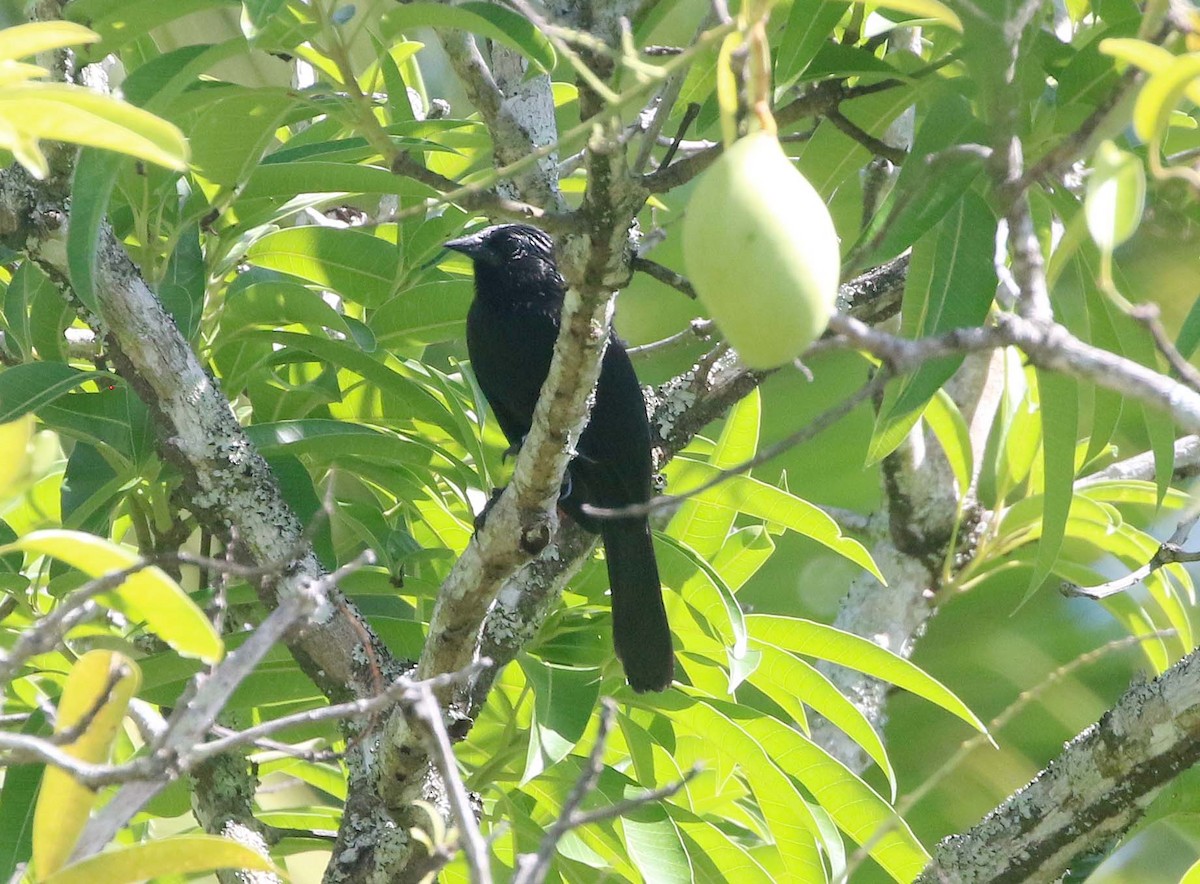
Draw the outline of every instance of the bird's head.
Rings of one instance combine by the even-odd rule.
[[[472,234],[445,242],[444,247],[468,256],[474,263],[477,296],[492,299],[500,298],[513,305],[528,304],[538,306],[549,300],[562,300],[563,281],[556,267],[553,240],[540,229],[525,224],[505,224],[487,227]]]

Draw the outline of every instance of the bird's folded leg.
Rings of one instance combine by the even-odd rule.
[[[510,445],[502,454],[502,463],[507,461],[510,457],[516,457],[519,453],[522,446],[528,434],[522,436],[520,440]]]
[[[474,517],[474,527],[476,534],[483,528],[490,510],[494,507],[505,489],[502,487],[493,489],[492,493],[488,500],[481,511]]]

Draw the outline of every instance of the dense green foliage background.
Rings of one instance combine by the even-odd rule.
[[[562,805],[592,744],[600,697],[616,696],[620,710],[593,806],[675,780],[696,762],[704,771],[671,801],[565,837],[554,868],[559,880],[745,881],[912,880],[939,838],[967,827],[1041,769],[1070,737],[1097,718],[1135,675],[1160,673],[1194,647],[1194,585],[1182,566],[1166,567],[1137,589],[1101,602],[1059,596],[1059,579],[1091,585],[1145,563],[1189,499],[1185,482],[1172,476],[1175,427],[1160,411],[1072,378],[1036,370],[1010,349],[997,376],[1004,393],[984,451],[971,453],[960,411],[941,391],[958,361],[932,362],[813,439],[687,503],[660,524],[657,547],[685,686],[659,697],[630,694],[611,655],[603,561],[588,560],[539,635],[504,672],[457,756],[467,785],[479,793],[499,875],[532,848]],[[511,469],[466,362],[462,323],[472,293],[468,264],[439,246],[481,217],[421,180],[392,172],[400,158],[463,184],[494,185],[491,136],[439,52],[437,30],[461,27],[515,50],[552,80],[562,159],[584,148],[575,70],[521,6],[197,0],[73,0],[63,13],[102,38],[78,49],[81,62],[117,57],[112,76],[124,99],[174,124],[188,140],[187,171],[170,170],[129,145],[83,135],[71,185],[68,281],[10,244],[2,256],[0,436],[0,521],[0,646],[7,649],[93,573],[67,552],[84,534],[148,554],[207,545],[177,468],[160,458],[151,412],[84,332],[96,306],[95,237],[106,219],[222,390],[312,536],[321,563],[331,570],[370,548],[380,559],[341,585],[397,658],[416,659],[439,587],[471,537],[473,515]],[[825,85],[886,85],[833,107],[875,138],[911,108],[916,136],[893,189],[863,223],[868,147],[827,116],[805,115],[782,126],[790,154],[827,201],[854,275],[913,250],[899,330],[912,339],[985,322],[999,304],[994,259],[999,199],[979,158],[928,159],[957,146],[988,143],[995,63],[949,3],[796,1],[776,5],[770,23],[777,110]],[[1196,348],[1200,213],[1194,183],[1151,179],[1145,205],[1086,210],[1079,182],[1041,182],[1029,193],[1058,319],[1086,341],[1162,369],[1151,336],[1121,305],[1153,300],[1184,355]],[[872,516],[886,505],[880,465],[915,424],[976,482],[971,491],[989,516],[966,561],[946,561],[937,614],[909,660],[830,627],[850,580],[875,569],[870,537],[839,528],[820,505]],[[1144,11],[1131,0],[1076,0],[1038,15],[1018,63],[1019,130],[1031,163],[1066,140],[1109,98],[1133,52],[1105,51],[1104,38],[1148,42]],[[150,621],[127,601],[29,660],[4,688],[14,730],[41,732],[80,653],[93,647],[123,652],[141,667],[140,700],[168,710],[200,667],[193,642],[217,638],[193,616],[214,606],[214,586],[189,569],[166,576],[180,613]],[[828,350],[768,378],[663,469],[675,494],[792,432],[861,387],[876,365],[856,352]],[[348,788],[341,763],[256,750],[259,820],[284,832],[271,855],[296,881],[319,880]],[[630,122],[666,72],[687,71],[665,133],[674,133],[690,101],[700,108],[687,139],[720,141],[717,40],[694,40],[709,4],[681,0],[644,6],[631,21],[632,45],[692,47],[681,54],[640,58],[661,72],[641,79],[628,63],[612,81]],[[1184,781],[1091,881],[1175,881],[1200,855],[1195,801]],[[328,702],[282,646],[232,696],[225,724],[239,728]],[[673,335],[703,313],[694,300],[638,273],[617,299],[616,328],[634,346]],[[1196,107],[1178,93],[1157,108],[1166,121],[1150,140],[1118,113],[1103,132],[1143,165],[1151,152],[1194,157],[1200,138]],[[38,767],[7,767],[0,793],[0,874],[30,859]],[[648,257],[684,274],[676,227],[686,211],[690,183],[653,196],[638,215],[643,234],[665,237]],[[195,827],[183,778],[148,805],[118,841],[151,842]],[[815,667],[821,659],[898,684],[881,730]],[[808,738],[813,714],[830,718],[875,760],[861,778]],[[638,359],[642,382],[659,385],[693,366],[713,345],[699,340]],[[1073,492],[1075,479],[1147,449],[1158,458],[1154,481],[1112,482]],[[224,646],[232,649],[266,613],[249,585],[232,580]],[[1103,221],[1138,232],[1114,254],[1113,286],[1103,284],[1104,254],[1087,233]],[[288,731],[288,743],[344,749],[344,734],[328,723]],[[1014,717],[946,769],[957,747],[1017,702]],[[136,758],[144,743],[130,725],[114,741],[114,761]],[[888,48],[899,26],[921,28],[920,54]],[[589,183],[576,171],[559,182],[573,207]],[[1194,60],[1196,32],[1167,41],[1168,52]],[[315,85],[293,85],[297,63],[311,66]],[[27,116],[31,136],[68,137]],[[904,798],[935,776],[931,790],[911,809]],[[461,858],[446,868],[444,881],[466,880]],[[450,109],[426,118],[435,98]]]

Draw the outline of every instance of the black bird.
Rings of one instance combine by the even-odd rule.
[[[642,390],[624,346],[612,335],[603,359],[590,418],[577,443],[560,498],[560,507],[585,529],[603,536],[611,591],[614,645],[630,685],[638,692],[665,689],[673,678],[674,658],[649,525],[645,516],[601,520],[582,512],[583,503],[612,509],[650,500],[652,475],[650,432]],[[560,325],[565,285],[555,263],[553,240],[544,232],[526,224],[493,226],[445,243],[446,248],[468,255],[474,263],[476,295],[467,316],[467,345],[474,373],[509,443],[516,448],[529,432],[536,403],[548,372]]]

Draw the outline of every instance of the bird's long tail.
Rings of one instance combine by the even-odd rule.
[[[606,520],[602,527],[611,592],[614,645],[632,689],[639,692],[664,690],[673,681],[674,663],[671,635],[663,602],[662,593],[649,526],[645,519]]]

